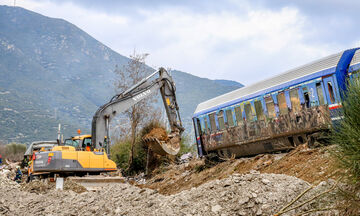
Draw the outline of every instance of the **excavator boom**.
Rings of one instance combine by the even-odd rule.
[[[92,124],[92,147],[98,149],[105,148],[108,155],[110,151],[109,146],[110,141],[109,138],[109,128],[111,120],[119,113],[121,113],[125,111],[142,100],[148,97],[152,94],[160,90],[162,98],[170,125],[171,131],[169,135],[169,141],[166,142],[155,139],[157,138],[144,140],[149,143],[154,152],[162,155],[167,154],[176,155],[180,148],[180,138],[184,129],[182,125],[175,93],[176,89],[172,78],[164,68],[160,68],[160,69],[123,92],[114,96],[110,101],[99,108],[93,117]],[[159,74],[157,78],[153,79],[157,74]]]

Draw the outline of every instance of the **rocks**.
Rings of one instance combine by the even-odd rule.
[[[261,179],[262,183],[267,184],[265,185],[270,184],[270,181],[267,179],[262,179],[262,181]]]
[[[45,194],[50,192],[50,190],[55,190],[55,183],[53,182],[49,182],[46,180],[41,181],[39,180],[35,180],[31,182],[26,184],[22,184],[21,189],[21,190],[33,193],[41,194]],[[67,179],[64,184],[64,190],[67,191],[72,191],[78,193],[82,193],[86,191],[87,191],[87,189],[81,185],[80,185],[76,183],[71,180]]]
[[[220,205],[216,205],[211,207],[211,211],[215,213],[219,212],[222,208]]]
[[[8,191],[4,185],[12,185],[14,184],[10,181],[0,179],[0,194],[5,198],[0,198],[0,214],[5,215],[20,215],[24,213],[30,214],[53,215],[166,215],[272,215],[288,203],[308,187],[308,183],[294,177],[276,174],[262,174],[255,172],[253,173],[241,175],[237,174],[224,179],[208,182],[190,190],[182,191],[176,194],[167,196],[161,194],[154,190],[134,186],[126,183],[108,186],[98,191],[86,191],[80,194],[70,191],[57,191],[53,189],[48,190],[43,193],[32,193],[15,186]],[[332,184],[327,183],[323,183],[319,186],[319,190],[324,190]],[[299,213],[299,211],[293,211],[283,215],[291,215]]]
[[[8,177],[8,173],[6,171],[4,174],[0,174],[0,191],[5,190],[9,190],[19,188],[20,186],[19,184],[13,181]]]

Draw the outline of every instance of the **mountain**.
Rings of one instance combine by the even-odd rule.
[[[64,20],[47,17],[19,7],[0,6],[0,140],[6,141],[29,142],[37,140],[52,139],[56,137],[58,123],[63,123],[65,136],[73,135],[77,128],[81,128],[87,134],[90,130],[90,125],[93,115],[99,106],[107,102],[115,93],[113,89],[114,71],[116,65],[121,66],[127,63],[129,59],[107,47],[74,25]],[[205,100],[238,88],[241,84],[231,81],[216,81],[198,77],[179,71],[171,71],[176,83],[181,115],[186,125],[187,131],[191,131],[191,116],[198,103]]]
[[[214,80],[215,83],[225,86],[226,86],[238,88],[244,87],[244,85],[235,81],[229,80],[225,80],[218,79]]]

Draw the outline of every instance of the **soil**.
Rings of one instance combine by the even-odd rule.
[[[54,215],[209,215],[273,215],[285,206],[290,203],[303,192],[311,187],[309,191],[291,206],[296,206],[303,202],[309,202],[294,210],[287,212],[282,215],[295,215],[318,209],[332,208],[324,212],[314,212],[305,215],[342,215],[334,208],[338,200],[333,191],[328,192],[335,184],[339,170],[333,167],[334,162],[329,153],[333,147],[324,147],[311,150],[304,145],[288,153],[258,155],[253,157],[235,159],[231,158],[223,162],[214,162],[201,159],[195,159],[182,164],[174,164],[156,169],[150,179],[139,178],[134,180],[137,184],[122,183],[107,186],[95,191],[88,191],[74,182],[65,181],[64,191],[54,190],[55,183],[44,181],[35,181],[29,184],[18,184],[8,178],[5,172],[0,172],[0,215],[21,215],[25,214]],[[317,195],[325,193],[321,198],[312,199]]]
[[[283,174],[296,177],[313,184],[317,184],[330,178],[336,179],[341,170],[334,168],[334,162],[329,153],[333,147],[329,146],[313,149],[308,148],[306,145],[301,145],[292,151],[287,153],[269,154],[264,154],[246,158],[232,159],[216,164],[215,162],[210,162],[203,160],[196,159],[184,164],[176,165],[171,165],[167,167],[162,167],[157,169],[153,172],[153,176],[144,184],[138,186],[154,189],[165,195],[175,194],[181,191],[186,190],[216,179],[223,179],[235,173],[249,173],[252,169],[264,173],[270,173]]]
[[[56,184],[55,186],[55,182],[51,182],[47,180],[34,180],[36,181],[32,181],[29,183],[24,183],[20,186],[22,191],[26,191],[31,193],[44,194],[48,193],[52,190],[55,190]],[[82,193],[87,191],[87,189],[81,185],[76,183],[69,179],[65,179],[64,185],[63,189],[66,191],[72,191],[78,193]]]
[[[165,141],[165,142],[169,140],[168,135],[165,129],[161,128],[153,128],[148,134],[144,135],[143,139],[150,138],[156,138],[161,141]]]
[[[267,166],[264,166],[259,170],[263,173],[267,173],[284,174],[297,177],[310,183],[315,184],[330,178],[334,179],[338,179],[340,175],[338,175],[344,171],[339,168],[337,168],[335,159],[331,156],[331,152],[334,148],[334,146],[329,146],[320,148],[310,149],[305,146],[307,145],[302,145],[283,157],[282,159],[274,162]]]
[[[248,174],[235,174],[221,180],[214,180],[192,189],[168,196],[160,194],[155,190],[141,188],[125,183],[109,186],[97,191],[90,191],[79,194],[71,191],[50,190],[45,194],[30,193],[22,190],[5,179],[0,177],[0,215],[22,215],[26,214],[47,215],[215,215],[272,215],[296,198],[303,191],[309,187],[309,183],[297,178],[279,174],[261,174],[255,170]],[[294,206],[329,188],[334,182],[323,182],[302,199],[295,202]],[[286,215],[295,215],[316,208],[323,208],[323,204],[314,202],[283,214]],[[335,211],[331,211],[332,215],[340,215]]]

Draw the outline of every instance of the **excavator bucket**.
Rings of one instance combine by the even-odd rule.
[[[164,156],[165,155],[175,155],[179,152],[180,148],[180,140],[181,142],[180,134],[176,132],[167,135],[165,130],[155,128],[157,129],[154,129],[148,134],[143,137],[143,140],[154,153]],[[165,131],[165,135],[164,133],[163,131]]]

